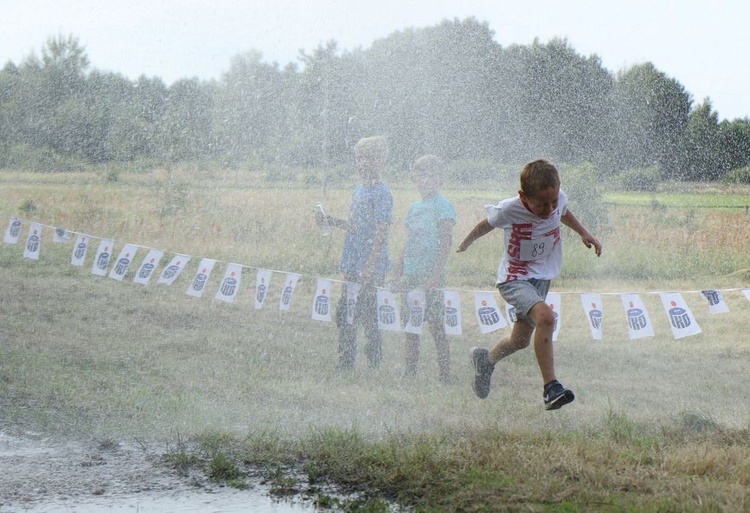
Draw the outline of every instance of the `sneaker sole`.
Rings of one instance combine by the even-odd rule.
[[[566,390],[552,402],[544,405],[546,410],[555,410],[561,408],[561,407],[574,401],[575,397],[574,393],[570,390]]]
[[[479,389],[478,380],[480,376],[477,370],[477,364],[476,360],[474,356],[474,351],[479,348],[474,347],[470,349],[470,357],[473,369],[474,369],[474,379],[472,382],[472,388],[476,396],[481,399],[485,399],[489,396],[490,387],[488,386],[484,389]]]

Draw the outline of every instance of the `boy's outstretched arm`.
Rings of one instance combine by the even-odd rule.
[[[495,228],[490,225],[487,219],[484,219],[479,222],[459,244],[456,252],[462,252],[466,250],[474,241],[483,236],[491,232]]]
[[[316,215],[316,222],[320,223],[324,218],[330,226],[341,229],[345,231],[348,231],[350,227],[349,221],[343,219],[337,218],[327,214],[323,214],[320,210],[316,210],[315,217]]]
[[[600,256],[602,251],[602,245],[596,238],[587,231],[572,213],[569,209],[561,218],[561,223],[578,233],[584,245],[588,248],[594,247],[596,256]]]

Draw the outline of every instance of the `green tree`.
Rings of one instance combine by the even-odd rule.
[[[276,63],[268,64],[262,61],[262,53],[253,50],[232,59],[229,70],[223,75],[215,90],[214,127],[217,139],[217,151],[227,159],[234,162],[250,161],[261,158],[267,151],[273,152],[270,145],[274,142],[274,133],[279,125],[279,115],[284,115],[280,107],[280,72]]]
[[[682,159],[682,165],[677,174],[677,178],[691,180],[714,180],[721,176],[722,172],[720,160],[719,144],[718,114],[712,110],[710,100],[706,98],[703,103],[694,108],[690,114],[688,122],[682,132],[683,146]]]
[[[613,136],[613,143],[610,152],[612,159],[609,164],[614,169],[643,168],[658,165],[665,176],[679,178],[680,173],[678,156],[681,150],[681,132],[688,122],[692,100],[681,84],[657,70],[651,62],[633,67],[618,73],[612,92],[613,114],[611,120],[611,129]]]
[[[720,167],[723,173],[731,170],[743,168],[750,166],[750,119],[744,118],[731,121],[724,120],[719,124],[718,131],[717,143],[720,162]]]

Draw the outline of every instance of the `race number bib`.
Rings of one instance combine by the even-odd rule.
[[[525,261],[532,261],[546,258],[551,254],[554,247],[555,241],[554,235],[550,235],[530,240],[520,240],[520,260]]]

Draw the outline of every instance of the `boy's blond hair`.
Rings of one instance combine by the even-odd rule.
[[[543,159],[539,159],[526,163],[523,167],[520,174],[520,184],[521,190],[526,196],[531,197],[540,192],[552,188],[559,188],[560,184],[559,174],[557,169],[549,160]]]
[[[360,139],[354,147],[355,154],[366,155],[385,163],[387,160],[389,152],[389,147],[387,139],[382,136],[373,136]]]
[[[415,161],[411,172],[414,174],[418,173],[425,176],[442,178],[444,171],[445,165],[442,159],[434,155],[424,155]]]

